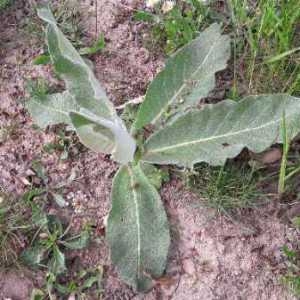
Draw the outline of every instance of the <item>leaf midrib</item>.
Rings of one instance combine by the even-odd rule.
[[[229,137],[248,132],[262,129],[263,128],[270,126],[273,124],[279,123],[282,119],[276,119],[276,120],[268,122],[261,126],[249,128],[240,131],[234,132],[230,132],[226,134],[214,136],[207,138],[199,139],[191,141],[181,143],[173,145],[155,149],[146,152],[146,156],[148,154],[161,152],[174,149],[193,145],[211,141],[226,137]]]
[[[65,112],[67,111],[57,109],[52,106],[48,106],[43,103],[38,101],[34,98],[33,97],[31,101],[37,104],[38,105],[43,107],[48,110],[51,110],[64,115],[68,117],[69,117],[69,112]],[[47,100],[50,101],[51,103],[51,100]]]
[[[188,79],[184,79],[183,82],[184,82],[181,87],[178,90],[172,97],[162,108],[155,118],[153,119],[151,123],[154,124],[159,120],[165,109],[167,107],[174,101],[187,86],[187,85],[185,82]],[[215,40],[211,47],[210,48],[204,59],[198,68],[194,71],[190,77],[191,78],[195,76],[203,66],[204,64],[207,60],[218,40]]]
[[[138,199],[138,195],[136,191],[134,177],[133,170],[129,167],[128,166],[128,171],[130,178],[130,182],[133,195],[133,198],[135,206],[136,225],[137,231],[137,275],[138,273],[137,278],[140,278],[141,264],[141,238],[140,219],[139,206]]]
[[[92,88],[94,98],[97,99],[99,99],[96,94],[96,88],[93,83],[94,80],[93,75],[91,71],[87,65],[85,63],[80,55],[79,55],[81,62],[82,63],[73,60],[73,58],[68,55],[64,50],[59,39],[58,40],[58,46],[62,55],[63,56],[74,64],[78,66],[79,66],[85,70]],[[112,110],[110,105],[109,104],[109,100],[105,98],[101,98],[101,99],[104,103],[106,107],[108,112],[111,114],[106,117],[113,117],[115,114],[116,113]],[[56,24],[51,23],[50,25],[54,26],[54,30],[56,31],[57,35],[61,35],[61,32]]]

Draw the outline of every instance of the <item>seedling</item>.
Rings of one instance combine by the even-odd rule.
[[[65,228],[58,217],[54,215],[47,215],[40,210],[36,205],[34,208],[33,222],[37,227],[38,229],[34,237],[30,247],[23,252],[22,258],[25,263],[31,267],[35,268],[39,267],[45,269],[56,276],[66,271],[65,256],[62,250],[67,249],[76,250],[85,248],[87,246],[89,239],[89,232],[87,229],[82,231],[79,235],[73,236],[69,236],[69,227]]]
[[[86,292],[93,293],[93,296],[97,299],[101,299],[102,288],[101,286],[102,284],[103,268],[100,266],[95,268],[87,270],[81,270],[75,277],[71,279],[67,282],[63,283],[58,279],[54,280],[56,281],[52,283],[52,289],[57,293],[62,296],[68,297],[74,296],[78,299],[83,300],[87,298]]]
[[[98,38],[91,47],[85,47],[80,49],[79,51],[80,55],[92,55],[102,51],[105,47],[105,38],[103,33],[101,33]]]
[[[26,89],[28,93],[29,93],[31,97],[38,97],[42,98],[47,96],[47,94],[51,92],[51,90],[46,80],[42,78],[39,77],[38,79],[34,81],[32,80],[27,81],[26,85]]]
[[[80,271],[74,276],[70,279],[66,281],[66,277],[60,278],[62,276],[57,276],[52,273],[48,273],[46,277],[46,281],[45,286],[41,289],[34,289],[31,294],[31,300],[42,300],[47,298],[52,299],[57,299],[56,295],[59,296],[83,300],[87,299],[87,292],[96,299],[101,299],[102,289],[102,284],[103,268],[101,266],[94,268]]]
[[[122,165],[115,176],[112,189],[112,207],[109,214],[106,235],[111,252],[111,258],[124,281],[140,291],[148,290],[153,286],[154,280],[162,275],[165,269],[170,241],[169,228],[165,211],[158,192],[148,177],[147,168],[142,167],[148,164],[163,165],[174,164],[180,167],[191,168],[197,163],[204,162],[214,165],[224,165],[227,159],[235,157],[245,147],[254,152],[261,152],[274,143],[282,143],[280,130],[283,111],[285,113],[286,127],[291,140],[300,130],[299,118],[300,110],[300,99],[284,94],[249,96],[239,102],[225,100],[215,105],[206,105],[200,110],[195,107],[199,99],[206,97],[215,85],[215,73],[225,68],[230,55],[230,38],[221,34],[221,27],[214,23],[194,40],[178,51],[169,59],[164,70],[159,73],[149,87],[129,132],[89,67],[59,29],[48,7],[42,7],[38,9],[39,16],[47,23],[46,34],[49,53],[54,67],[66,84],[66,90],[61,93],[51,94],[44,98],[34,97],[27,102],[27,107],[36,123],[42,128],[59,123],[68,124],[77,134],[81,142],[94,151],[110,154],[112,159]],[[150,123],[155,132],[144,141],[143,129]]]

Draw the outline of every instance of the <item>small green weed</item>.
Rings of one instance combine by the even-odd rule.
[[[82,24],[83,19],[81,11],[77,1],[71,0],[65,0],[59,1],[54,5],[54,14],[56,17],[57,21],[61,28],[64,33],[72,43],[78,50],[81,55],[92,55],[100,52],[104,50],[106,45],[105,40],[104,34],[100,33],[97,39],[93,42],[91,46],[87,46],[84,40],[85,34],[84,28]],[[50,56],[47,49],[45,48],[42,54],[35,57],[32,64],[38,65],[42,65],[51,64]],[[38,23],[33,17],[26,25],[27,31],[33,34],[40,31],[39,21]]]
[[[102,51],[105,47],[106,46],[104,34],[102,33],[101,33],[98,38],[91,47],[84,47],[79,50],[79,53],[82,55],[92,55]]]
[[[153,12],[145,11],[139,11],[135,13],[135,20],[145,22],[151,25],[151,37],[152,47],[159,45],[164,48],[166,53],[170,54],[196,37],[196,36],[206,23],[209,12],[209,7],[198,0],[183,0],[176,3],[171,1],[162,2],[154,6]]]
[[[258,200],[262,198],[262,192],[259,191],[257,185],[259,177],[257,173],[247,166],[238,166],[229,163],[222,167],[211,167],[205,164],[201,164],[195,168],[193,174],[188,174],[188,186],[194,191],[200,195],[200,197],[206,205],[215,209],[221,213],[226,213],[232,210],[237,209],[251,207],[256,204]]]
[[[81,277],[85,284],[80,288],[72,282],[65,286],[59,283],[61,276],[69,276],[65,255],[66,251],[73,250],[79,250],[84,248],[88,245],[90,236],[90,231],[89,227],[84,228],[79,234],[75,235],[70,234],[70,226],[66,226],[56,215],[46,214],[41,207],[40,203],[33,201],[34,196],[26,196],[27,203],[30,207],[32,212],[31,221],[35,229],[32,234],[30,245],[21,253],[21,261],[33,269],[40,269],[47,272],[46,278],[45,289],[50,299],[54,299],[53,293],[65,291],[64,295],[74,293],[80,293],[92,286],[96,281],[86,274]],[[33,292],[32,299],[44,299],[45,293],[39,290],[34,290]]]
[[[105,38],[103,33],[100,33],[98,37],[91,46],[87,46],[84,40],[85,36],[85,32],[83,24],[83,20],[84,18],[80,6],[77,1],[73,0],[64,0],[62,1],[58,1],[54,7],[54,15],[59,25],[63,32],[72,43],[78,50],[81,55],[92,55],[102,51],[105,47]]]
[[[50,273],[48,274],[47,279],[47,291],[49,296],[53,293],[60,296],[65,297],[75,296],[76,299],[83,300],[87,299],[87,292],[89,297],[95,297],[92,299],[101,299],[102,290],[102,286],[103,268],[101,266],[85,270],[80,270],[72,276],[68,276],[68,278],[60,276],[61,277],[57,277]]]
[[[67,270],[65,260],[64,249],[76,250],[85,248],[87,246],[89,239],[89,232],[88,228],[84,230],[79,234],[75,236],[71,236],[69,233],[70,227],[65,227],[57,216],[53,215],[47,215],[40,210],[35,205],[32,210],[36,211],[32,220],[33,224],[38,227],[38,230],[34,236],[30,247],[23,252],[22,257],[23,261],[29,266],[35,268],[40,267],[47,270],[54,275],[59,275]]]
[[[11,5],[12,1],[10,0],[0,0],[0,10],[4,9],[10,5]]]
[[[7,267],[14,265],[20,265],[19,255],[26,245],[31,237],[35,234],[36,226],[32,220],[37,220],[39,214],[35,213],[41,210],[37,204],[36,208],[28,204],[32,203],[34,198],[43,194],[43,190],[35,189],[30,190],[24,194],[21,198],[17,199],[3,190],[5,189],[0,189],[0,266]]]
[[[37,80],[28,80],[26,84],[26,89],[28,93],[29,93],[31,97],[35,97],[35,96],[44,98],[50,91],[50,87],[47,81],[43,78],[38,77]]]
[[[96,41],[89,47],[83,47],[78,50],[81,56],[82,55],[93,55],[100,52],[104,50],[106,45],[105,40],[103,33],[101,33]],[[44,65],[51,64],[51,61],[50,56],[47,50],[46,49],[43,53],[37,56],[33,59],[33,64],[36,65]]]
[[[105,45],[103,45],[104,40],[101,34],[99,37],[91,47],[87,47],[84,40],[85,34],[83,23],[83,17],[78,1],[72,0],[64,0],[60,1],[56,1],[53,5],[54,14],[61,28],[64,33],[76,48],[82,48],[82,51],[87,52],[82,54],[93,54],[103,49]],[[45,37],[44,32],[42,29],[40,22],[35,15],[30,15],[23,20],[24,26],[22,29],[24,33],[30,35],[28,36],[35,37],[38,41],[43,41]],[[35,58],[33,62],[35,64],[46,64],[50,63],[50,58],[46,46],[43,53]]]
[[[46,289],[50,300],[53,292],[65,295],[67,293],[76,295],[80,299],[84,299],[85,293],[91,286],[96,287],[92,290],[97,293],[97,298],[101,291],[101,285],[102,271],[99,269],[78,272],[79,276],[69,283],[62,282],[62,278],[71,276],[68,271],[65,255],[66,251],[83,249],[88,245],[90,237],[90,229],[87,225],[80,233],[75,235],[70,232],[71,227],[66,225],[55,215],[47,214],[45,209],[47,205],[47,189],[31,189],[18,199],[13,198],[1,190],[0,195],[0,264],[1,268],[10,268],[14,266],[20,267],[26,265],[34,269],[37,268],[47,272]],[[33,299],[46,299],[46,294],[42,291],[38,290],[34,290]],[[35,163],[36,170],[41,174],[41,168]]]

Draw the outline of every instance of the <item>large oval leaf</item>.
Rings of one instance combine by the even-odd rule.
[[[215,73],[225,68],[230,55],[230,41],[229,37],[225,35],[221,35],[220,25],[214,24],[203,32],[193,41],[175,53],[167,62],[166,66],[162,72],[158,74],[150,85],[143,102],[140,107],[134,127],[139,129],[150,123],[155,124],[160,120],[166,112],[171,110],[171,114],[180,114],[188,107],[195,105],[200,99],[206,97],[215,85]]]
[[[133,161],[136,145],[134,140],[129,134],[125,126],[122,121],[118,116],[112,104],[108,99],[104,91],[91,70],[76,50],[59,29],[53,16],[48,6],[43,6],[38,9],[38,14],[40,18],[47,22],[46,36],[50,56],[56,70],[66,82],[67,91],[61,94],[49,95],[42,99],[35,97],[28,102],[27,106],[34,119],[42,127],[58,123],[62,123],[71,124],[78,134],[82,142],[88,147],[97,152],[111,153],[115,160],[123,164]],[[92,120],[86,116],[93,116]]]
[[[109,118],[113,117],[116,113],[112,104],[108,99],[103,89],[90,68],[85,62],[70,42],[64,35],[58,27],[54,18],[48,6],[42,6],[37,9],[39,17],[47,23],[46,36],[50,57],[58,74],[63,78],[66,83],[67,90],[74,96],[76,101],[80,107],[84,107],[99,116]]]
[[[133,167],[127,166],[123,166],[116,175],[113,183],[112,198],[112,208],[109,215],[106,235],[111,249],[111,258],[113,262],[117,267],[123,280],[134,287],[135,289],[140,291],[149,289],[152,285],[152,278],[161,276],[165,268],[167,255],[170,241],[168,223],[165,211],[161,202],[160,197],[156,190],[150,183],[139,165]]]
[[[206,162],[212,165],[223,165],[227,158],[233,158],[245,147],[254,152],[260,152],[264,150],[272,144],[281,141],[280,126],[283,114],[285,113],[288,134],[289,138],[293,138],[300,130],[300,99],[288,95],[280,94],[275,95],[270,95],[250,96],[239,102],[227,100],[215,105],[206,105],[203,110],[190,112],[184,115],[171,124],[151,136],[145,143],[145,152],[141,160],[157,164],[174,164],[191,167],[198,162]]]

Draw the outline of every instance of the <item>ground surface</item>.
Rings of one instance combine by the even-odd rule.
[[[49,186],[53,186],[69,177],[72,172],[76,174],[76,179],[66,187],[64,194],[70,201],[70,206],[59,213],[72,220],[74,231],[88,221],[94,224],[96,242],[78,255],[84,266],[104,265],[105,269],[103,299],[143,299],[210,300],[225,299],[270,300],[293,299],[279,283],[279,278],[284,268],[284,259],[280,250],[283,245],[293,243],[297,234],[278,218],[272,204],[252,210],[243,212],[243,216],[228,217],[215,215],[214,211],[201,207],[198,197],[187,191],[180,180],[174,178],[162,188],[161,194],[170,220],[172,232],[172,243],[166,277],[148,294],[138,295],[125,285],[119,281],[116,271],[110,264],[108,251],[104,240],[103,221],[108,212],[110,205],[109,199],[111,182],[117,167],[104,156],[86,150],[75,153],[72,158],[64,161],[60,160],[58,153],[50,154],[43,151],[43,145],[55,140],[54,131],[44,133],[32,127],[32,122],[24,106],[26,80],[43,76],[55,84],[50,68],[32,65],[32,59],[41,52],[42,42],[24,32],[24,22],[31,9],[30,4],[19,0],[17,6],[1,16],[0,48],[0,127],[14,127],[13,133],[0,142],[0,184],[9,193],[20,196],[30,187],[29,177],[32,161],[37,159],[41,161],[47,172]],[[96,55],[92,58],[97,76],[104,85],[114,103],[119,104],[127,100],[144,94],[146,87],[162,64],[162,57],[156,57],[144,48],[139,34],[140,26],[132,22],[132,10],[141,5],[141,1],[98,0],[98,32],[104,32],[107,39],[106,53]],[[19,300],[28,299],[32,287],[40,284],[34,274],[27,273],[20,275],[20,271],[0,272],[0,299],[9,298]],[[90,1],[81,1],[88,18],[84,22],[88,38],[95,36],[95,27],[94,6],[90,5]],[[58,210],[54,205],[50,210]]]

